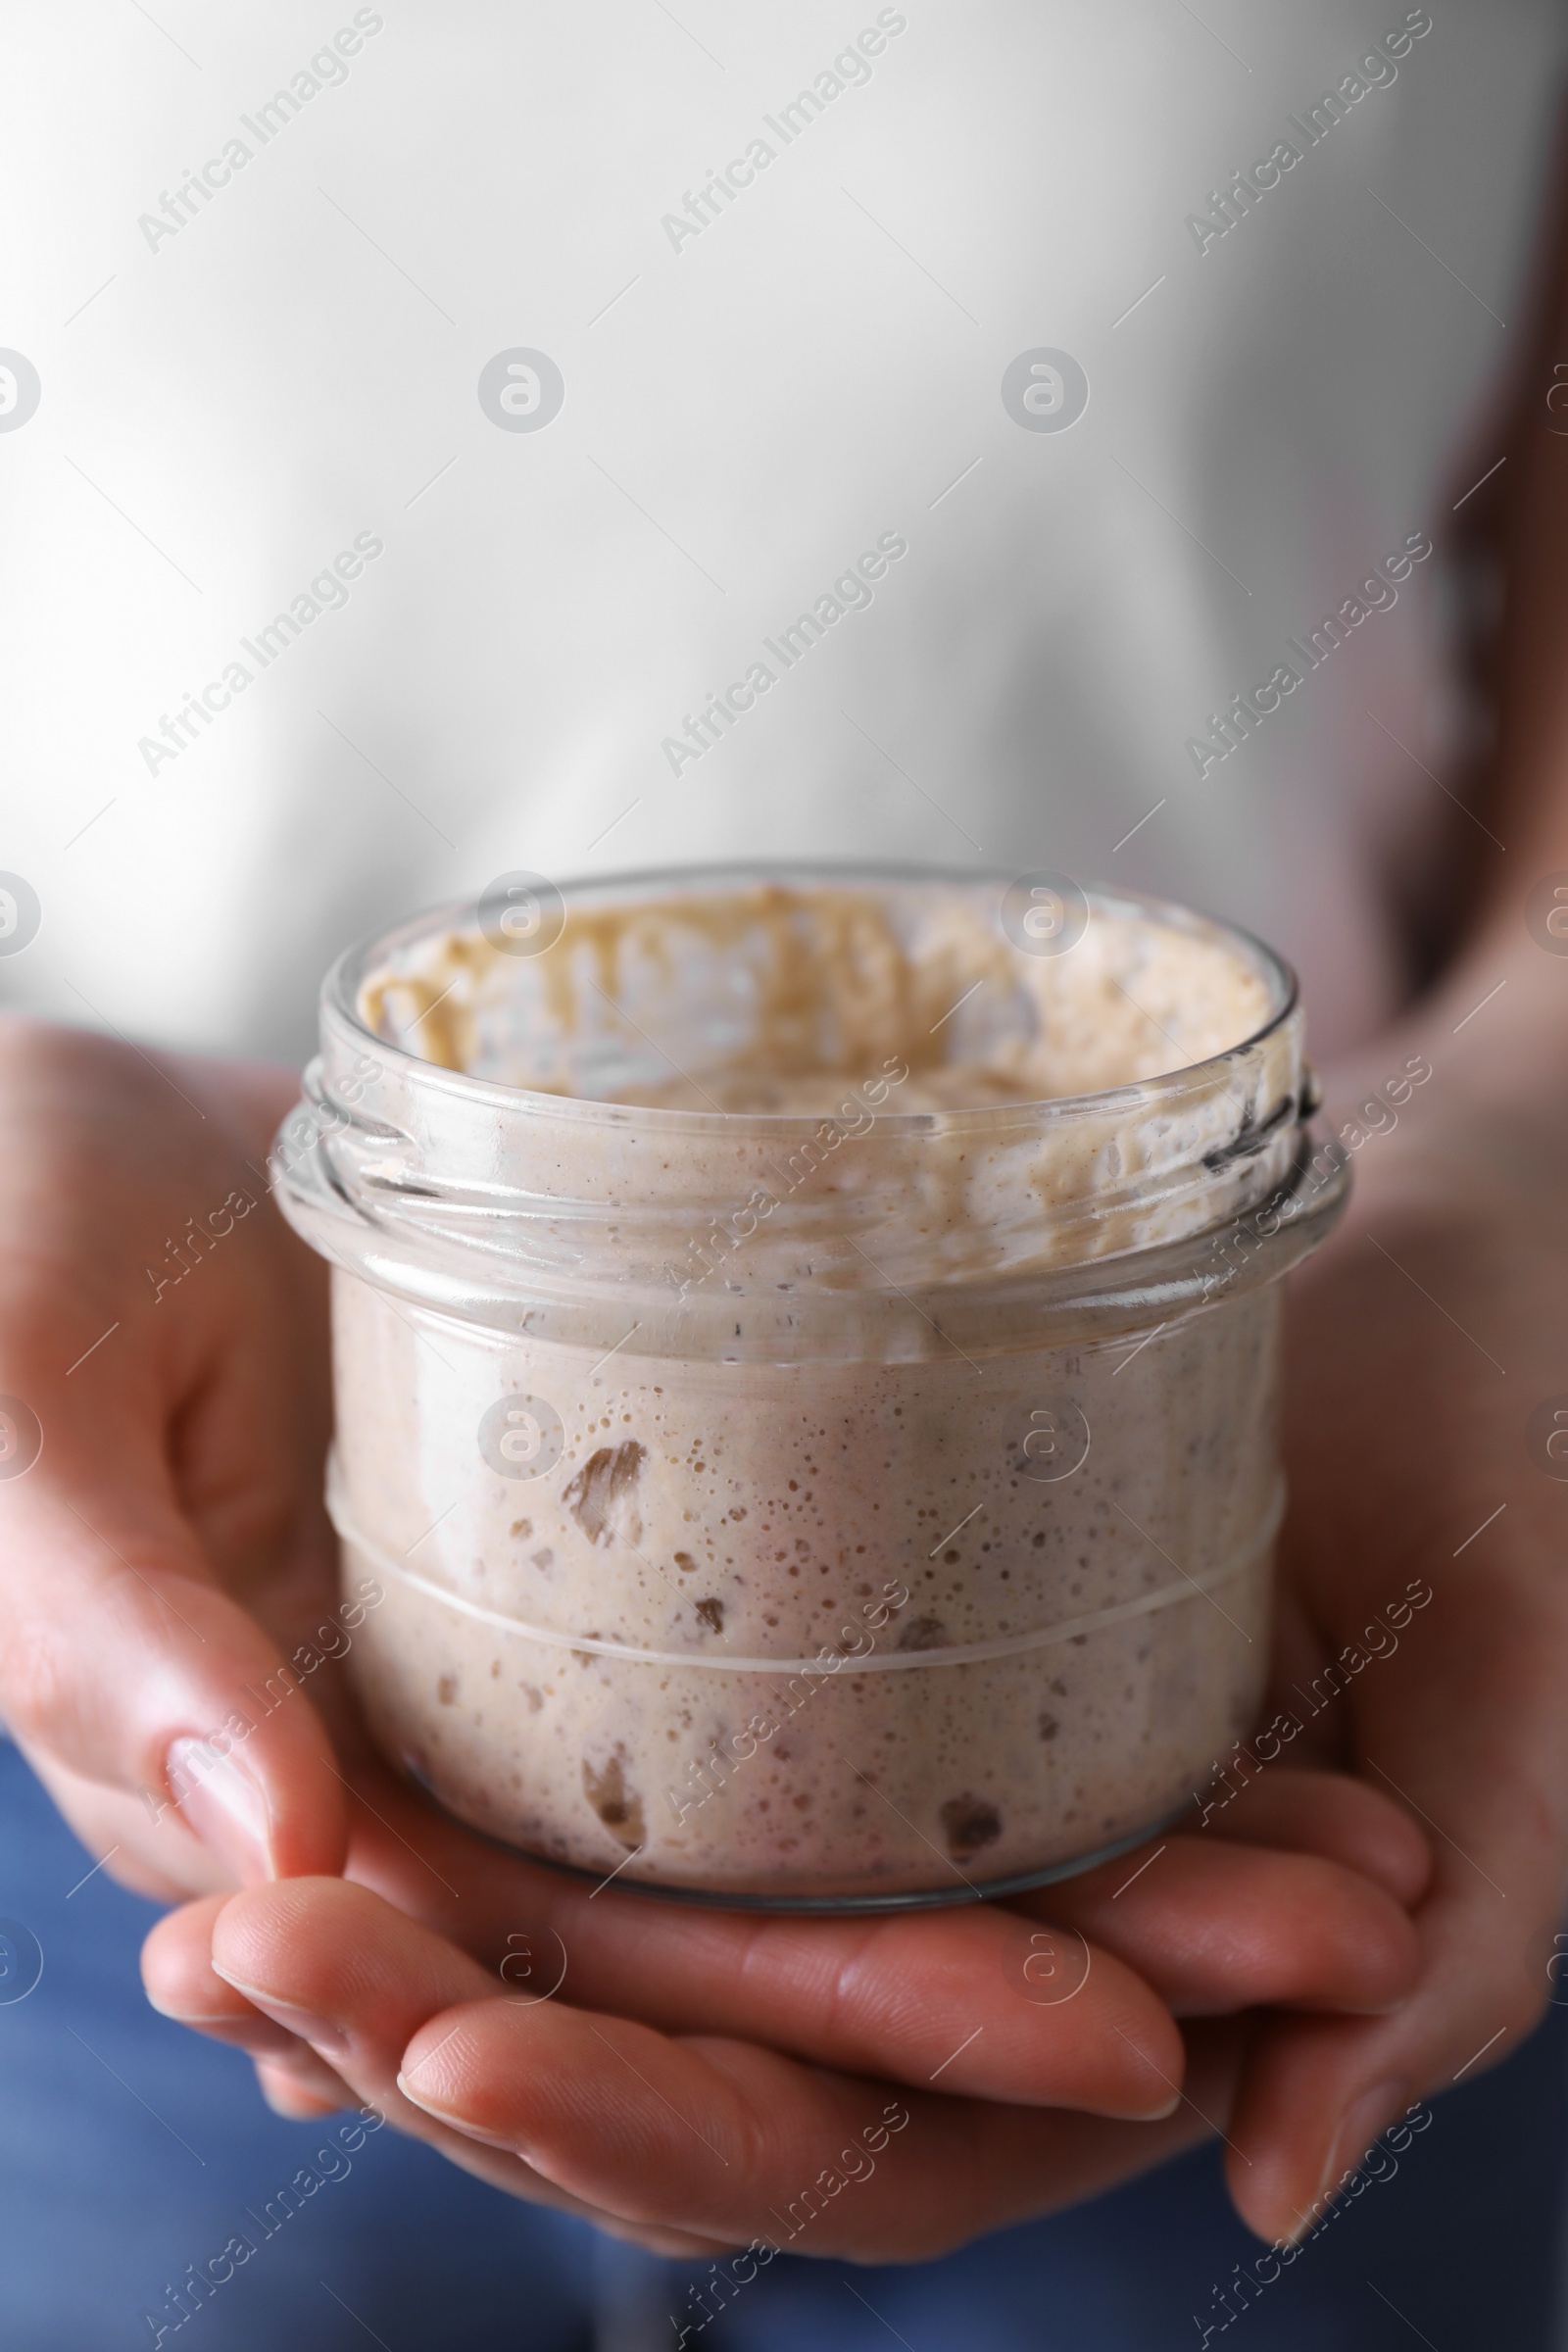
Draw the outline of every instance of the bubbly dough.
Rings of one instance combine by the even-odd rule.
[[[334,1277],[338,1448],[334,1504],[353,1576],[378,1575],[386,1592],[355,1647],[364,1695],[382,1741],[458,1815],[497,1838],[602,1877],[771,1899],[963,1891],[1085,1858],[1169,1817],[1248,1722],[1261,1692],[1276,1505],[1276,1292],[1254,1289],[1161,1330],[1147,1343],[958,1351],[925,1312],[915,1352],[783,1362],[567,1344],[421,1311],[340,1270]],[[1020,956],[970,890],[910,886],[908,893],[765,887],[576,911],[548,955],[511,956],[470,927],[437,932],[387,957],[360,985],[361,1017],[439,1065],[548,1096],[727,1114],[678,1129],[560,1123],[550,1130],[550,1182],[562,1196],[746,1201],[760,1166],[754,1114],[832,1112],[869,1071],[903,1067],[881,1101],[919,1137],[929,1176],[896,1189],[887,1265],[944,1275],[1011,1219],[1067,1258],[1193,1228],[1215,1210],[1197,1140],[1237,1127],[1219,1082],[1145,1123],[1123,1103],[1041,1131],[1013,1121],[989,1152],[939,1115],[1130,1087],[1241,1045],[1278,1009],[1263,963],[1224,934],[1111,912],[1062,956]],[[784,1280],[759,1244],[704,1279],[742,1338],[774,1292],[824,1280],[803,1241]],[[798,1197],[852,1204],[871,1146],[850,1144]],[[519,1399],[517,1475],[505,1475],[475,1435],[504,1398]],[[1123,1178],[1144,1221],[1118,1230],[1100,1213]],[[1164,1151],[1209,1189],[1190,1196],[1159,1177]]]

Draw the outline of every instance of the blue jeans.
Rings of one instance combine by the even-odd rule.
[[[77,1846],[11,1743],[0,1739],[0,1914],[28,1930],[43,1951],[43,1975],[24,1999],[8,1998],[25,1979],[0,1974],[0,2340],[10,2352],[98,2352],[155,2342],[210,2352],[319,2352],[378,2340],[391,2352],[649,2352],[686,2341],[713,2352],[871,2352],[898,2341],[920,2352],[1149,2352],[1208,2341],[1249,2352],[1408,2352],[1425,2339],[1440,2352],[1551,2352],[1568,2114],[1564,2078],[1568,2013],[1555,2007],[1534,2038],[1495,2071],[1442,2097],[1392,2178],[1367,2185],[1284,2273],[1259,2285],[1253,2266],[1262,2250],[1231,2214],[1212,2148],[1197,2151],[1108,2196],[1054,2219],[1005,2230],[931,2265],[872,2269],[781,2256],[741,2288],[703,2290],[710,2267],[660,2262],[612,2244],[582,2225],[515,2203],[386,2130],[317,2163],[337,2127],[282,2122],[259,2101],[246,2060],[157,2016],[144,2004],[135,1957],[156,1908],[117,1888]],[[318,2185],[288,2200],[277,2193],[301,2173]],[[255,2248],[241,2263],[222,2251],[235,2238]],[[201,2299],[182,2279],[207,2274]]]

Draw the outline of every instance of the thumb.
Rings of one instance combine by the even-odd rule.
[[[150,1433],[123,1426],[86,1438],[74,1413],[38,1415],[13,1396],[0,1402],[0,1715],[25,1749],[69,1774],[141,1799],[152,1823],[173,1815],[242,1882],[339,1872],[346,1853],[345,1794],[324,1727],[273,1639],[223,1592],[172,1489],[161,1451]]]

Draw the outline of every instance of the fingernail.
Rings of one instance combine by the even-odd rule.
[[[411,2076],[400,2071],[396,2078],[397,2087],[410,2102],[441,2120],[458,2123],[461,2119],[455,2107],[442,2101],[441,2097],[428,2087],[422,2090],[414,2083]],[[413,2073],[417,2073],[420,2062],[416,2062]]]
[[[1119,2122],[1138,2123],[1152,2123],[1168,2119],[1182,2103],[1182,2092],[1178,2089],[1166,2093],[1157,2105],[1115,2107],[1108,2105],[1094,2110]]]
[[[435,2119],[465,2132],[471,2132],[471,2128],[456,2109],[428,2090],[420,2090],[407,2075],[400,2071],[396,2078],[397,2088],[410,2103]]]
[[[183,1736],[171,1743],[166,1762],[166,1779],[179,1810],[196,1838],[237,1874],[242,1885],[259,1884],[274,1878],[270,1810],[265,1790],[234,1754],[220,1755],[208,1741]]]
[[[1312,2204],[1287,2241],[1294,2243],[1311,2225],[1339,2182],[1359,2165],[1382,2131],[1401,2113],[1409,2100],[1409,2084],[1402,2081],[1389,2081],[1364,2093],[1348,2111],[1332,2144]]]
[[[524,2145],[516,2133],[503,2134],[490,2132],[470,2121],[455,2106],[442,2103],[429,2092],[419,2090],[403,2072],[396,2076],[397,2086],[405,2098],[423,2112],[473,2139],[513,2154],[525,2155]]]
[[[215,1972],[268,2016],[319,2054],[335,2060],[349,2054],[350,2038],[338,2025],[304,2007],[281,1999],[269,1989],[251,1984],[219,1966],[215,1959],[213,1965]]]
[[[216,2017],[208,2012],[180,2012],[148,1993],[148,2004],[169,2021],[238,2047],[254,2058],[270,2056],[281,2058],[299,2048],[299,2037],[288,2029],[263,2014],[250,2018]]]

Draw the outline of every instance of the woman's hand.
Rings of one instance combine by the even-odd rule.
[[[346,1849],[346,1807],[320,1719],[303,1690],[266,1713],[254,1696],[335,1603],[334,1552],[319,1501],[319,1465],[329,1404],[323,1272],[289,1235],[268,1198],[265,1153],[296,1086],[283,1071],[150,1054],[82,1033],[13,1018],[0,1021],[0,1096],[8,1134],[0,1186],[0,1713],[81,1838],[123,1884],[168,1898],[261,1878],[340,1868]],[[243,1713],[258,1720],[218,1770],[205,1743]]]
[[[148,1989],[159,2007],[283,2069],[304,2113],[360,2100],[511,2193],[575,2210],[662,2251],[703,2251],[755,2238],[863,2260],[922,2259],[985,2230],[1077,2200],[1160,2161],[1224,2120],[1250,2019],[1190,2027],[1188,2055],[1148,1983],[1189,2014],[1269,2001],[1385,2011],[1408,1984],[1414,1945],[1404,1910],[1430,1875],[1424,1841],[1388,1800],[1329,1774],[1284,1772],[1240,1798],[1223,1839],[1186,1832],[1017,1906],[820,1922],[706,1912],[606,1888],[598,1897],[563,1876],[479,1850],[455,1826],[403,1810],[366,1826],[358,1864],[407,1898],[415,1884],[397,1857],[406,1831],[430,1868],[455,1874],[446,1937],[362,1886],[308,1879],[192,1904],[155,1928],[143,1956]]]
[[[356,1884],[305,1879],[186,1906],[152,1931],[142,1968],[156,2006],[255,2057],[285,2112],[325,2113],[358,2098],[513,2194],[568,2207],[654,2247],[681,2252],[770,2234],[819,2171],[849,2177],[860,2124],[872,2127],[891,2098],[921,2127],[881,2169],[875,2196],[845,2198],[799,2248],[868,2260],[917,2258],[1113,2184],[1222,2125],[1250,2019],[1199,2030],[1186,2054],[1167,2009],[1195,2017],[1272,2003],[1380,2013],[1409,1985],[1416,1948],[1406,1913],[1431,1875],[1425,1841],[1393,1802],[1335,1774],[1281,1771],[1236,1799],[1221,1835],[1195,1828],[1015,1905],[829,1921],[713,1911],[584,1884],[480,1843],[365,1753],[354,1754],[349,1874]]]
[[[364,1744],[340,1664],[334,1549],[319,1500],[329,1411],[323,1278],[266,1198],[265,1148],[295,1091],[288,1074],[165,1057],[37,1023],[0,1022],[0,1085],[12,1140],[0,1176],[0,1392],[13,1437],[0,1487],[0,1711],[92,1852],[128,1886],[175,1900],[253,1886],[260,1919],[284,1905],[273,1953],[284,1987],[320,1958],[306,1926],[343,1892],[316,1883],[344,1869],[363,1886],[397,1998],[369,2023],[393,2062],[432,2010],[517,1984],[519,1950],[564,1954],[571,1975],[545,2034],[586,2033],[565,2015],[621,2018],[678,2049],[693,2034],[753,2047],[741,2084],[795,2082],[792,2132],[807,2131],[821,2082],[876,2077],[927,2100],[923,2160],[948,2183],[942,2241],[1030,2208],[1030,2167],[975,2168],[973,2100],[1004,2147],[1042,2127],[1041,2104],[1117,2120],[1162,2114],[1183,2088],[1183,2052],[1167,2004],[1213,2011],[1264,1999],[1365,2009],[1398,1998],[1414,1960],[1402,1905],[1421,1851],[1389,1805],[1371,1842],[1405,1839],[1391,1873],[1366,1849],[1367,1820],[1323,1817],[1315,1852],[1215,1854],[1179,1839],[1159,1865],[1168,1898],[1155,1922],[1145,1897],[1102,1885],[1103,1923],[1090,1922],[1089,1981],[1067,2000],[1042,1999],[1040,1933],[1032,1917],[993,1907],[876,1923],[748,1919],[589,1889],[472,1838],[391,1774]],[[154,1934],[148,1973],[163,2005],[252,2049],[271,2096],[293,2113],[344,2095],[304,2034],[269,2021],[207,1966],[215,1907],[197,1905]],[[1202,2126],[1186,2106],[1164,2125],[1088,2126],[1081,2161],[1061,2155],[1048,2196],[1139,2167]],[[618,2212],[609,2110],[580,2108],[582,2180]],[[435,1936],[446,1973],[433,1983],[414,1963]],[[1096,1899],[1088,1880],[1054,1914]]]
[[[1512,908],[1443,994],[1336,1095],[1356,1116],[1355,1188],[1346,1225],[1301,1276],[1292,1305],[1287,1445],[1292,1487],[1275,1705],[1303,1727],[1287,1752],[1348,1768],[1428,1828],[1436,1866],[1415,1919],[1423,1957],[1414,1993],[1386,2019],[1272,2019],[1256,2037],[1228,2129],[1230,2185],[1245,2219],[1269,2238],[1290,2235],[1407,2103],[1467,2080],[1516,2050],[1545,2007],[1568,1877],[1568,1494],[1531,1414],[1568,1395],[1568,1230],[1563,1217],[1568,1140],[1560,1077],[1568,1011],[1568,960],[1544,952]],[[1395,1116],[1380,1081],[1416,1048],[1432,1075]],[[1430,1598],[1401,1618],[1407,1588]]]

